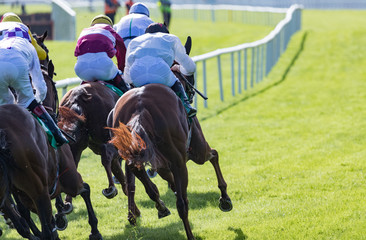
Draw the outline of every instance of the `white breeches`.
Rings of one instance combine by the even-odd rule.
[[[160,58],[147,56],[140,59],[136,59],[132,65],[130,69],[130,77],[134,85],[138,87],[151,83],[158,83],[163,84],[170,87],[177,81],[177,79],[166,62]]]
[[[112,80],[116,76],[119,71],[116,65],[111,58],[108,57],[107,53],[103,52],[97,53],[88,53],[78,56],[76,64],[74,69],[77,76],[81,79],[85,81],[105,80],[103,81]]]
[[[10,103],[14,103],[14,98],[8,87],[12,87],[15,89],[17,96],[17,103],[21,106],[25,108],[29,106],[29,105],[35,98],[29,76],[29,66],[27,62],[23,56],[19,53],[10,49],[0,49],[0,105]]]

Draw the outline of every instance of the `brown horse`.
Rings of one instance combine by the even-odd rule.
[[[191,131],[185,110],[180,100],[170,88],[159,84],[150,84],[139,88],[132,89],[119,99],[108,121],[114,135],[112,142],[117,148],[122,158],[126,160],[126,165],[143,184],[150,198],[156,202],[156,206],[159,211],[159,218],[163,217],[162,213],[167,213],[168,211],[160,199],[158,190],[146,174],[144,167],[148,164],[159,173],[162,178],[168,181],[169,185],[176,195],[176,204],[179,215],[183,222],[188,239],[194,239],[188,220],[188,203],[187,194],[188,176],[186,164],[189,158],[200,164],[202,164],[209,159],[214,166],[219,179],[219,187],[222,193],[221,202],[225,202],[223,208],[229,211],[232,207],[230,199],[226,192],[226,185],[218,165],[218,155],[216,150],[210,148],[203,135],[197,118],[193,119]],[[129,204],[129,219],[132,224],[135,216],[131,215],[134,199],[134,193],[130,194],[129,179],[130,175],[126,168]],[[190,134],[192,138],[189,142]]]
[[[38,214],[42,228],[41,239],[58,239],[58,235],[55,227],[55,223],[52,214],[51,198],[56,196],[63,192],[75,196],[79,194],[83,197],[87,207],[89,216],[89,223],[92,229],[89,239],[102,239],[97,227],[97,221],[90,200],[90,189],[87,183],[83,183],[82,179],[76,168],[69,145],[65,144],[60,147],[56,150],[48,142],[47,135],[41,126],[33,116],[26,109],[14,104],[7,104],[0,106],[0,161],[3,169],[0,184],[0,203],[6,202],[11,194],[17,197],[24,206]],[[12,219],[13,223],[17,222]]]
[[[103,194],[108,198],[113,198],[117,193],[112,176],[112,172],[122,185],[123,192],[127,195],[124,174],[121,168],[118,160],[119,156],[114,146],[108,143],[110,139],[109,131],[105,129],[107,116],[110,111],[114,106],[119,97],[118,95],[107,87],[97,82],[90,82],[78,86],[68,91],[61,101],[60,107],[59,121],[58,126],[65,132],[72,136],[76,142],[71,142],[70,145],[77,167],[80,160],[82,152],[88,147],[96,154],[101,155],[101,160],[107,174],[109,184],[108,188],[103,190]],[[67,197],[67,201],[71,201],[71,198]]]

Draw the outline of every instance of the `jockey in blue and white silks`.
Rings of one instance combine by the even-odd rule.
[[[144,34],[146,29],[149,25],[153,23],[153,20],[150,19],[150,14],[148,9],[146,5],[142,3],[138,2],[133,4],[129,12],[129,14],[121,18],[121,19],[114,27],[117,33],[123,38],[126,49],[130,41],[134,38]]]
[[[56,141],[58,146],[68,142],[52,118],[45,109],[41,103],[45,99],[47,92],[47,86],[44,80],[39,60],[36,49],[32,44],[32,39],[29,33],[28,27],[22,23],[21,19],[15,13],[5,13],[1,19],[0,26],[0,104],[9,104],[16,103],[29,110],[41,119],[52,133]],[[15,100],[13,95],[9,89],[9,87],[13,88],[16,93],[17,99]],[[32,82],[29,77],[30,74]],[[33,91],[34,87],[35,93]]]
[[[146,30],[145,34],[133,39],[128,46],[126,56],[126,65],[124,71],[124,79],[129,83],[133,83],[136,88],[150,83],[159,83],[171,87],[174,92],[180,97],[183,103],[189,117],[193,117],[196,113],[196,109],[191,106],[182,85],[172,71],[173,70],[188,76],[193,75],[196,69],[196,66],[193,60],[186,54],[186,50],[177,36],[170,34],[166,26],[160,23],[152,23]],[[175,60],[179,65],[172,66]]]

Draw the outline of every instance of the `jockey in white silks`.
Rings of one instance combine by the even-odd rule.
[[[144,34],[146,29],[149,25],[153,23],[153,20],[150,19],[150,14],[148,9],[146,5],[142,3],[138,2],[133,4],[129,11],[129,14],[122,17],[120,21],[113,27],[119,35],[123,38],[126,48],[127,48],[130,41],[134,38]]]
[[[83,29],[78,39],[74,54],[78,58],[74,68],[75,72],[79,78],[86,82],[100,80],[114,85],[122,91],[123,93],[129,90],[129,86],[124,81],[121,76],[125,65],[125,59],[126,49],[123,40],[113,28],[112,29],[113,24],[111,19],[105,15],[99,15],[94,17],[90,27]],[[116,55],[118,68],[112,59]]]
[[[128,83],[132,83],[137,87],[139,87],[151,83],[159,83],[170,87],[182,101],[187,113],[188,117],[192,117],[196,115],[196,109],[191,106],[187,96],[181,83],[173,73],[172,70],[180,72],[187,76],[193,75],[196,69],[196,66],[193,60],[186,54],[186,50],[177,36],[170,34],[166,26],[160,23],[152,23],[146,30],[145,34],[133,39],[129,44],[126,55],[126,65],[124,71],[124,78]],[[172,66],[175,60],[179,65]]]
[[[7,13],[3,15],[0,24],[0,33],[1,37],[0,44],[0,104],[7,104],[16,103],[23,107],[28,109],[41,119],[47,126],[54,136],[59,146],[69,141],[63,135],[58,127],[41,103],[45,99],[47,92],[47,87],[43,77],[37,52],[31,42],[32,42],[28,27],[22,23],[21,19],[15,13]],[[15,90],[17,97],[16,101],[8,87],[11,87]],[[29,73],[32,79],[32,84],[30,80]],[[36,90],[34,95],[33,88]]]

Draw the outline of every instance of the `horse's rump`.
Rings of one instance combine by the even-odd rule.
[[[106,120],[109,112],[114,106],[119,96],[107,87],[97,82],[90,82],[78,86],[72,89],[62,98],[60,106],[59,127],[71,134],[74,131],[81,126],[75,126],[75,120],[81,124],[85,123],[85,128],[89,129],[88,133],[92,139],[102,139],[107,142],[109,138],[108,131],[104,129]],[[67,108],[72,110],[75,113],[70,113]]]
[[[154,168],[167,167],[168,162],[167,157],[173,154],[179,154],[184,155],[186,150],[185,147],[187,139],[188,125],[185,110],[181,102],[170,88],[164,85],[158,84],[151,84],[138,88],[132,89],[122,96],[117,102],[114,111],[112,128],[118,128],[121,123],[125,124],[132,133],[140,136],[146,144],[146,149],[142,148],[138,155],[135,151],[133,155],[123,157],[134,158],[133,161],[146,163],[150,163]],[[115,146],[120,149],[121,146]],[[115,138],[114,143],[117,141]]]

